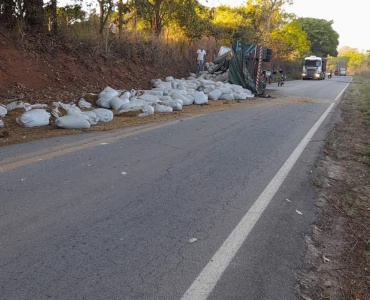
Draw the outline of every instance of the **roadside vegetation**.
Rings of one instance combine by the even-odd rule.
[[[370,299],[370,140],[369,136],[370,128],[369,116],[370,100],[370,72],[363,72],[354,76],[352,82],[344,94],[340,103],[341,119],[330,134],[324,151],[325,155],[318,165],[318,174],[315,180],[320,196],[317,202],[318,212],[318,218],[313,230],[312,239],[308,238],[308,250],[306,262],[306,273],[303,277],[301,284],[302,297],[307,300],[312,299],[319,300],[323,299],[360,300]]]
[[[265,69],[274,70],[283,69],[290,80],[300,78],[303,58],[312,55],[328,57],[328,68],[334,68],[337,63],[346,65],[349,73],[353,74],[369,65],[369,52],[361,53],[356,49],[345,47],[337,52],[339,34],[332,27],[333,21],[310,18],[300,18],[285,11],[284,6],[293,4],[294,0],[248,0],[245,5],[233,8],[226,6],[209,7],[196,0],[144,0],[124,2],[120,0],[58,1],[31,0],[27,1],[0,0],[0,30],[10,32],[20,48],[27,50],[58,52],[62,50],[71,52],[80,57],[88,56],[104,59],[106,66],[113,66],[117,64],[144,64],[148,66],[159,67],[186,63],[188,70],[195,70],[195,52],[200,46],[204,46],[207,52],[206,61],[212,61],[217,54],[221,45],[231,46],[233,41],[239,40],[258,45],[262,45],[271,49],[273,54],[270,62],[263,64]],[[109,28],[114,20],[116,24],[116,32],[112,34]]]

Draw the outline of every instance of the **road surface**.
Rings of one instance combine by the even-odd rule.
[[[159,299],[213,299],[298,299],[298,279],[306,246],[305,237],[311,232],[315,216],[315,189],[313,184],[316,161],[324,144],[326,135],[337,119],[337,103],[352,77],[335,77],[321,81],[288,81],[280,90],[283,101],[261,99],[261,104],[243,109],[231,110],[143,127],[126,129],[111,133],[106,132],[55,138],[0,148],[0,299],[12,300],[19,299]],[[270,85],[267,89],[278,89],[277,85]]]

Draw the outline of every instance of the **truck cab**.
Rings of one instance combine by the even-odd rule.
[[[308,79],[313,79],[320,80],[325,79],[326,75],[326,58],[322,57],[318,57],[313,55],[309,57],[305,57],[302,74],[302,78],[303,80]]]

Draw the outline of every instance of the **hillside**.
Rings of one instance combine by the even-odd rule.
[[[137,58],[128,61],[117,56],[108,59],[102,55],[94,54],[94,49],[87,48],[76,51],[61,41],[57,41],[48,36],[43,35],[24,38],[16,37],[11,33],[0,29],[0,103],[4,103],[11,99],[25,98],[29,103],[45,102],[50,100],[71,101],[79,98],[83,93],[98,93],[108,86],[119,89],[146,89],[151,87],[150,79],[163,78],[170,75],[176,78],[181,78],[188,75],[192,71],[188,62],[179,60],[174,57],[169,56],[165,64],[150,65]]]

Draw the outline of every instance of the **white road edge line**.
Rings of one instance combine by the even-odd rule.
[[[221,246],[182,297],[181,300],[206,300],[214,288],[224,272],[244,242],[262,214],[298,159],[301,154],[311,139],[325,119],[348,86],[349,82],[342,91],[331,104],[302,140],[286,161],[255,202]]]

